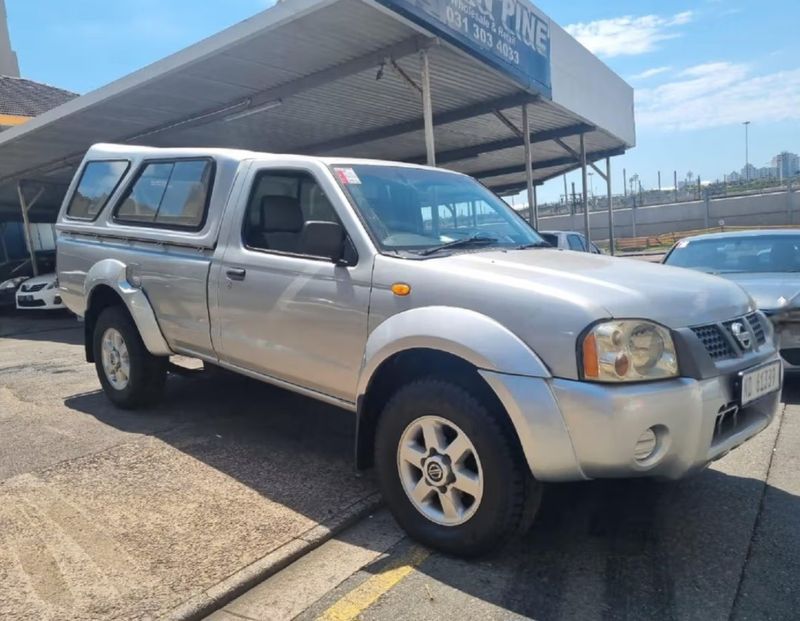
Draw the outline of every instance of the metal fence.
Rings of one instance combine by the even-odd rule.
[[[705,183],[700,179],[679,183],[677,188],[671,187],[667,189],[646,189],[639,185],[635,192],[627,192],[612,196],[612,206],[614,210],[674,204],[709,199],[755,195],[800,189],[800,176],[784,180],[769,179],[735,183],[721,182]],[[567,187],[566,199],[563,193],[559,201],[539,204],[538,208],[540,217],[568,214],[583,214],[582,201],[582,193],[575,189],[574,183],[571,190]],[[587,200],[590,212],[608,211],[608,198],[604,195],[590,194]],[[525,207],[522,212],[528,212]]]

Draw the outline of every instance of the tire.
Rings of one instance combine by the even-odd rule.
[[[430,547],[455,556],[472,557],[482,555],[499,548],[512,536],[525,530],[530,526],[541,501],[541,484],[535,481],[530,472],[510,423],[502,412],[497,412],[462,386],[446,380],[426,379],[413,382],[399,389],[384,408],[376,430],[375,461],[381,491],[390,510],[400,525],[416,540]],[[450,456],[430,452],[425,439],[430,426],[437,430],[438,443],[455,456],[463,454],[460,462],[454,463]],[[440,477],[440,470],[444,470],[444,480],[451,484],[436,488],[419,504],[409,496],[419,489],[423,497],[428,491],[433,477]],[[472,446],[464,452],[452,448],[464,446],[463,441],[453,442],[462,433]],[[445,506],[442,490],[448,498],[449,516]],[[427,455],[416,465],[409,465],[421,455]],[[475,489],[474,496],[457,488]],[[471,487],[465,486],[463,474],[467,474]]]
[[[114,404],[123,409],[132,409],[153,404],[159,400],[163,393],[167,372],[168,358],[152,355],[146,348],[132,319],[125,309],[118,306],[112,306],[103,310],[99,316],[95,325],[93,336],[93,350],[97,374],[105,393]],[[115,348],[110,356],[104,358],[104,338],[107,334],[110,338],[118,336]],[[127,380],[123,381],[123,373],[111,374],[105,368],[110,359],[111,364],[120,363],[120,370],[127,368]]]

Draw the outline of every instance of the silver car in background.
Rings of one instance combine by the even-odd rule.
[[[539,231],[539,234],[553,247],[564,250],[571,250],[579,252],[588,252],[594,254],[603,254],[602,250],[592,242],[587,242],[585,236],[581,233],[574,231]]]
[[[678,242],[664,259],[666,265],[688,268],[723,277],[740,285],[752,296],[758,306],[773,322],[779,341],[780,352],[787,370],[800,371],[800,229],[785,230],[759,230],[702,235],[686,238]]]

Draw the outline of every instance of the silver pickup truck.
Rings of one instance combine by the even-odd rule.
[[[486,552],[531,521],[538,507],[542,483],[613,477],[679,478],[704,467],[766,428],[776,413],[783,377],[772,328],[742,288],[716,277],[637,261],[553,249],[512,209],[472,178],[445,170],[387,162],[268,154],[218,149],[161,149],[100,144],[90,149],[68,191],[58,219],[58,281],[64,303],[85,321],[85,349],[110,400],[124,409],[151,403],[161,395],[173,353],[192,357],[353,411],[357,418],[356,459],[359,467],[375,466],[384,498],[400,524],[419,541],[452,553],[470,555]]]

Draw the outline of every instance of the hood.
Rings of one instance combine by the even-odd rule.
[[[742,288],[724,279],[690,270],[637,260],[551,249],[531,249],[457,254],[439,259],[448,272],[481,279],[500,287],[504,285],[528,289],[532,294],[580,306],[585,313],[596,318],[633,318],[650,319],[672,328],[677,328],[727,320],[754,310],[756,306]]]
[[[721,277],[736,283],[748,292],[755,301],[760,310],[770,311],[793,307],[800,307],[800,273],[732,273],[730,274],[721,274]]]
[[[57,277],[55,273],[52,273],[43,275],[26,279],[22,284],[24,287],[28,287],[40,284],[48,285],[55,282]]]

